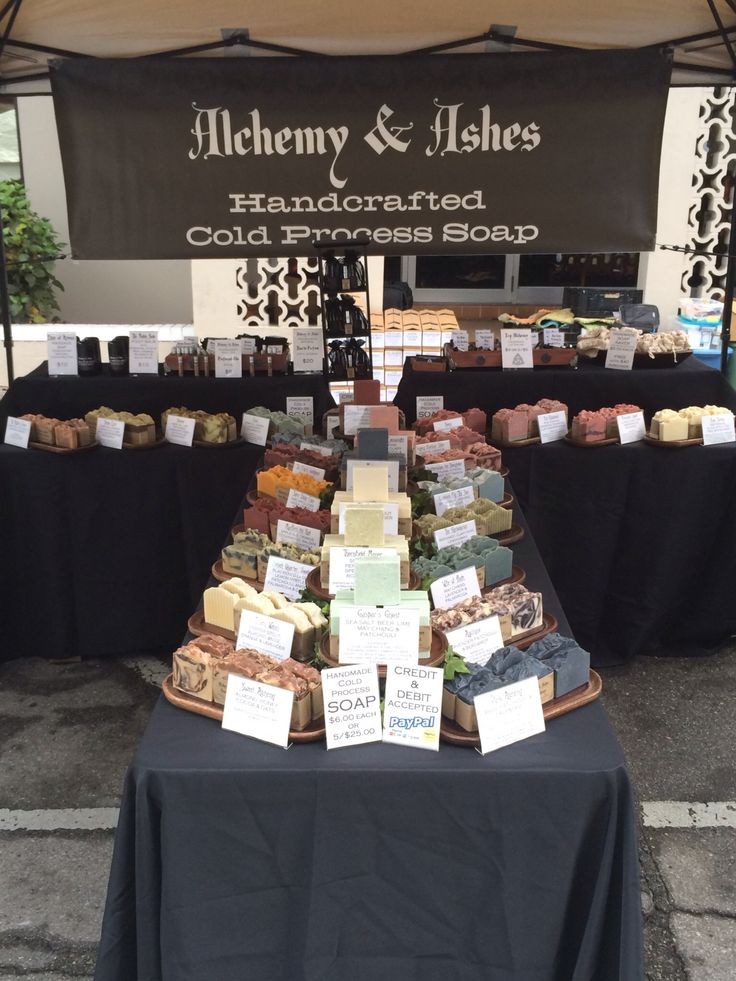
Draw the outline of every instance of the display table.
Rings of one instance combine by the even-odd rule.
[[[95,981],[156,981],[163,978],[216,981],[388,981],[421,977],[422,981],[640,981],[643,977],[637,836],[630,783],[620,748],[598,701],[550,723],[546,733],[481,758],[472,748],[441,745],[439,754],[376,744],[328,753],[322,744],[296,745],[287,752],[222,730],[216,722],[178,710],[160,699],[125,781]],[[544,590],[545,604],[568,628],[530,537],[514,548],[528,575],[527,586]]]

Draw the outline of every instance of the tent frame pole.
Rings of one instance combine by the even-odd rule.
[[[0,204],[0,314],[3,324],[3,342],[5,349],[8,379],[9,386],[13,381],[14,377],[12,325],[9,302],[9,291],[7,275],[7,268],[4,239],[3,209]]]

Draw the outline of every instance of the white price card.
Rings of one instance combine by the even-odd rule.
[[[307,564],[281,558],[271,555],[268,560],[266,575],[264,583],[264,591],[272,591],[281,592],[291,600],[298,600],[306,586],[306,578],[315,567]]]
[[[439,747],[439,737],[443,684],[443,668],[401,665],[392,664],[387,667],[385,688],[383,724],[383,741],[415,748],[437,751]]]
[[[646,430],[643,411],[632,413],[628,413],[617,416],[616,420],[621,444],[624,444],[643,440],[646,434]]]
[[[360,663],[417,665],[419,656],[419,612],[415,609],[405,609],[399,606],[375,607],[358,606],[343,608],[340,615],[339,662],[343,664]]]
[[[399,507],[398,503],[372,502],[361,502],[358,504],[347,502],[340,502],[338,505],[338,533],[343,536],[345,532],[345,513],[348,508],[363,507],[368,507],[373,508],[382,507],[384,512],[384,535],[398,535],[398,515]]]
[[[282,543],[293,544],[304,550],[310,551],[319,548],[321,540],[321,533],[319,529],[298,524],[282,519],[278,519],[277,526],[276,543]]]
[[[495,651],[505,646],[500,624],[500,619],[496,614],[485,619],[457,628],[446,633],[448,644],[469,663],[485,665]]]
[[[319,510],[320,506],[320,502],[319,498],[292,488],[289,491],[286,502],[287,508],[302,508],[306,510],[315,511]]]
[[[530,328],[517,329],[513,328],[505,328],[500,331],[502,356],[502,369],[518,369],[533,368],[533,355],[532,351],[533,345],[532,332]]]
[[[354,547],[332,546],[329,552],[330,565],[328,591],[333,595],[342,590],[350,590],[354,589],[355,573],[355,558],[395,554],[395,550],[387,547],[358,546]]]
[[[32,428],[32,424],[29,420],[25,420],[14,417],[8,417],[4,439],[5,444],[23,448],[28,448]]]
[[[254,649],[280,660],[284,660],[290,656],[294,637],[295,625],[251,610],[241,610],[240,620],[236,646],[236,650]]]
[[[319,481],[324,481],[325,477],[325,469],[319,468],[296,461],[293,465],[292,472],[296,474],[305,474]]]
[[[435,432],[444,431],[451,431],[452,429],[459,428],[464,426],[464,420],[462,416],[451,418],[435,421],[433,424],[433,428]]]
[[[352,402],[353,396],[352,390],[347,390],[338,392],[338,401],[340,404]]]
[[[167,419],[164,437],[166,441],[179,445],[188,446],[192,446],[194,437],[195,423],[195,419],[173,415],[169,414]]]
[[[293,332],[292,353],[293,364],[295,373],[320,373],[323,368],[323,342],[321,330],[312,328],[295,328]]]
[[[450,450],[451,445],[449,440],[438,440],[432,442],[421,444],[417,444],[415,449],[416,455],[421,457],[428,455],[440,454]],[[464,463],[463,470],[464,472]]]
[[[340,421],[338,415],[333,417],[328,417],[326,421],[326,436],[328,439],[333,437],[335,430],[339,429],[339,425]]]
[[[228,677],[226,696],[221,727],[286,749],[288,744],[290,724],[293,705],[294,692],[244,678],[231,673]]]
[[[96,423],[95,436],[97,442],[106,447],[117,449],[122,449],[125,429],[125,421],[106,418],[98,418]]]
[[[469,347],[469,335],[467,330],[454,330],[452,333],[452,344],[454,348],[460,351],[467,352]]]
[[[143,374],[158,374],[159,363],[158,352],[158,330],[131,330],[129,336],[129,371],[130,375]]]
[[[215,378],[242,378],[242,346],[240,340],[232,340],[221,339],[213,341],[215,360]]]
[[[435,462],[425,464],[426,468],[435,474],[440,483],[447,478],[456,477],[461,477],[465,475],[465,463],[464,459],[453,459],[451,460]]]
[[[480,596],[481,592],[475,567],[470,567],[437,579],[430,586],[433,604],[435,608],[448,609],[465,599],[474,596]]]
[[[419,419],[428,417],[433,415],[444,408],[444,396],[416,396],[416,418]]]
[[[299,419],[308,424],[313,426],[314,418],[314,400],[312,396],[307,396],[303,397],[286,397],[286,411],[288,416]]]
[[[47,331],[47,346],[48,372],[50,376],[65,375],[78,375],[77,347],[77,337],[75,333],[66,331]]]
[[[247,413],[243,413],[241,425],[241,435],[247,442],[258,445],[265,445],[268,437],[270,422],[270,418],[257,416]]]
[[[465,522],[459,523],[446,528],[439,529],[434,532],[434,539],[438,549],[452,546],[457,547],[463,544],[467,541],[477,536],[477,527],[475,519]]]
[[[632,370],[633,362],[638,336],[634,331],[615,329],[610,330],[609,345],[606,355],[605,364],[606,368],[621,370]]]
[[[321,674],[325,716],[327,750],[378,741],[382,738],[379,686],[376,665],[349,665],[324,669]]]
[[[355,458],[349,458],[347,461],[346,491],[353,491],[353,475],[355,467],[387,467],[388,471],[388,491],[391,493],[398,493],[399,481],[400,464],[399,460],[366,460]]]
[[[244,355],[253,355],[256,351],[256,339],[251,337],[251,338],[240,338],[241,348],[241,353]]]
[[[493,350],[494,344],[493,332],[489,329],[477,329],[475,332],[475,341],[476,349],[489,350]]]
[[[546,443],[557,441],[562,439],[567,435],[568,427],[566,413],[562,410],[554,412],[546,413],[539,416],[537,420],[539,427],[541,442]]]
[[[315,452],[323,456],[329,456],[334,454],[330,447],[317,444],[305,441],[304,441],[299,444],[299,449],[303,451],[306,450]]]
[[[478,723],[482,755],[545,731],[545,725],[538,681],[536,677],[531,677],[505,687],[476,696],[474,700]]]
[[[702,422],[703,440],[705,445],[712,445],[736,441],[736,437],[734,425],[734,415],[730,413],[726,413],[714,415],[704,415],[701,420]]]
[[[475,499],[475,488],[471,485],[443,493],[439,493],[433,496],[433,501],[435,509],[435,513],[439,516],[443,515],[449,508],[462,507],[473,503]]]
[[[347,435],[355,436],[360,428],[370,428],[370,412],[371,406],[367,406],[348,404],[343,408],[344,416],[343,432]]]
[[[399,435],[389,435],[388,440],[388,451],[390,456],[397,456],[406,464],[408,460],[408,437]]]
[[[564,336],[558,327],[545,327],[543,330],[543,341],[544,345],[554,347],[564,347]]]

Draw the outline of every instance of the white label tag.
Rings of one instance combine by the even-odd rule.
[[[381,726],[380,703],[377,669],[375,665],[356,665],[323,669],[321,676],[325,711],[326,745],[328,750],[348,746],[380,741],[382,733]]]
[[[355,570],[355,560],[359,557],[365,557],[395,554],[395,550],[387,547],[353,547],[333,546],[329,552],[330,559],[329,580],[328,587],[330,594],[334,595],[341,590],[350,590],[354,588]]]
[[[433,536],[438,549],[451,546],[459,546],[472,538],[477,536],[477,526],[475,520],[471,520],[435,531]]]
[[[462,477],[465,473],[465,461],[462,459],[452,459],[452,460],[429,463],[425,464],[425,467],[436,475],[439,482],[451,477]]]
[[[475,332],[475,341],[476,349],[487,350],[494,350],[494,343],[493,332],[488,329],[477,329]]]
[[[500,618],[496,615],[487,618],[447,632],[448,643],[469,663],[485,665],[495,651],[505,646],[500,624]]]
[[[314,399],[310,396],[304,397],[286,397],[286,413],[291,417],[299,419],[311,425],[314,421]]]
[[[192,446],[193,442],[195,426],[195,419],[173,415],[168,415],[164,437],[166,441],[179,445],[188,446]]]
[[[339,417],[335,416],[336,417],[328,417],[326,421],[326,435],[328,439],[333,437],[335,430],[339,428],[339,424],[340,422]]]
[[[389,435],[388,440],[388,449],[389,455],[395,456],[399,456],[405,464],[408,458],[408,436]]]
[[[417,456],[421,456],[439,454],[449,451],[451,447],[449,440],[439,440],[422,444],[417,444],[415,450]],[[464,464],[463,469],[464,472]]]
[[[300,443],[299,449],[303,451],[306,450],[315,452],[323,456],[332,456],[332,450],[328,447],[304,441]]]
[[[266,575],[264,583],[264,591],[275,591],[283,593],[289,600],[297,600],[305,588],[307,576],[313,571],[313,566],[273,556],[268,559]]]
[[[324,469],[308,465],[297,461],[293,465],[292,472],[296,474],[304,474],[316,479],[314,480],[324,481],[325,477],[325,471]]]
[[[256,351],[256,338],[241,338],[240,341],[243,355],[253,355]]]
[[[14,417],[8,417],[5,433],[4,443],[8,445],[13,445],[22,448],[28,448],[32,428],[32,424],[29,420],[25,420]]]
[[[371,507],[382,507],[384,512],[384,535],[398,535],[398,515],[399,507],[398,503],[372,502],[359,502],[362,504],[367,504]],[[338,533],[344,536],[345,530],[345,513],[348,508],[357,506],[348,502],[340,502],[338,505]]]
[[[505,328],[500,331],[502,355],[502,369],[520,369],[533,368],[533,349],[532,332],[530,328],[522,329]]]
[[[242,346],[239,340],[221,340],[213,341],[215,358],[215,378],[240,378],[242,374]]]
[[[292,358],[295,373],[304,372],[317,373],[322,371],[323,363],[323,343],[321,330],[312,328],[294,328],[293,335]]]
[[[294,692],[258,682],[232,674],[229,674],[222,723],[221,727],[286,749],[288,745],[289,731],[294,696]]]
[[[541,443],[547,443],[563,439],[567,434],[568,428],[566,414],[563,410],[547,413],[538,416],[538,421]]]
[[[453,429],[463,427],[465,423],[461,415],[460,417],[445,419],[433,422],[433,427],[434,431],[450,431]]]
[[[282,345],[267,345],[266,349],[266,353],[270,355],[279,355],[283,353]]]
[[[444,396],[416,396],[416,415],[417,419],[429,417],[433,415],[444,408]]]
[[[338,392],[338,400],[339,404],[347,403],[352,402],[353,395],[351,390],[344,390]]]
[[[63,331],[47,331],[47,346],[48,372],[50,376],[63,375],[78,375],[77,348],[77,337],[75,333]]]
[[[631,370],[638,338],[636,334],[616,329],[612,329],[610,333],[609,345],[605,361],[605,367],[618,370]]]
[[[287,497],[286,506],[289,508],[301,508],[312,511],[319,511],[320,503],[319,498],[305,493],[292,488],[290,489]]]
[[[464,599],[469,597],[481,595],[477,574],[474,567],[470,567],[437,579],[430,586],[433,604],[435,608],[447,609],[452,607]]]
[[[534,676],[494,691],[490,691],[475,697],[474,702],[477,716],[482,755],[545,731],[545,724],[538,681]]]
[[[402,350],[397,350],[391,349],[384,352],[384,367],[399,367],[403,366],[404,355]]]
[[[352,458],[347,459],[347,467],[346,490],[349,492],[353,490],[353,474],[355,466],[362,467],[378,467],[383,466],[388,468],[388,491],[391,493],[398,493],[400,464],[398,460],[379,460],[377,461]]]
[[[344,410],[344,421],[343,430],[346,435],[356,435],[358,430],[362,428],[370,428],[370,406],[352,405],[345,405]]]
[[[293,544],[304,550],[311,551],[320,547],[321,533],[319,529],[298,524],[282,519],[278,519],[277,526],[276,543],[282,543]]]
[[[292,647],[295,625],[291,623],[249,610],[241,610],[240,621],[237,640],[236,649],[241,650],[251,648],[271,656],[279,660],[284,660],[290,656]]]
[[[545,327],[543,330],[543,343],[548,346],[555,347],[564,347],[564,336],[558,327]]]
[[[439,750],[439,741],[443,680],[443,668],[393,665],[387,667],[385,688],[383,741],[433,751]]]
[[[130,375],[141,374],[158,374],[158,331],[141,331],[131,330],[129,336],[129,371]]]
[[[467,330],[454,330],[452,333],[452,344],[458,351],[467,352],[469,347],[469,336]]]
[[[629,413],[617,416],[616,420],[621,444],[624,444],[643,440],[646,434],[646,430],[643,412]]]
[[[241,435],[247,442],[258,445],[265,445],[267,440],[270,423],[270,418],[257,416],[247,413],[243,413],[241,425]]]
[[[475,492],[472,485],[445,492],[434,495],[433,499],[436,515],[441,516],[452,507],[461,507],[473,503],[475,499]]]
[[[736,437],[734,425],[734,416],[731,414],[719,414],[715,415],[706,415],[702,416],[702,426],[704,445],[710,445],[732,442],[736,441]]]
[[[102,445],[111,448],[122,449],[125,429],[125,421],[117,420],[106,418],[98,418],[96,423],[95,434],[96,441]]]
[[[417,665],[419,653],[419,614],[417,610],[404,609],[400,606],[343,608],[340,615],[340,631],[339,660],[341,664],[360,663]]]
[[[384,335],[384,343],[386,348],[391,347],[402,348],[403,344],[403,330],[389,329],[391,330],[385,330]]]

